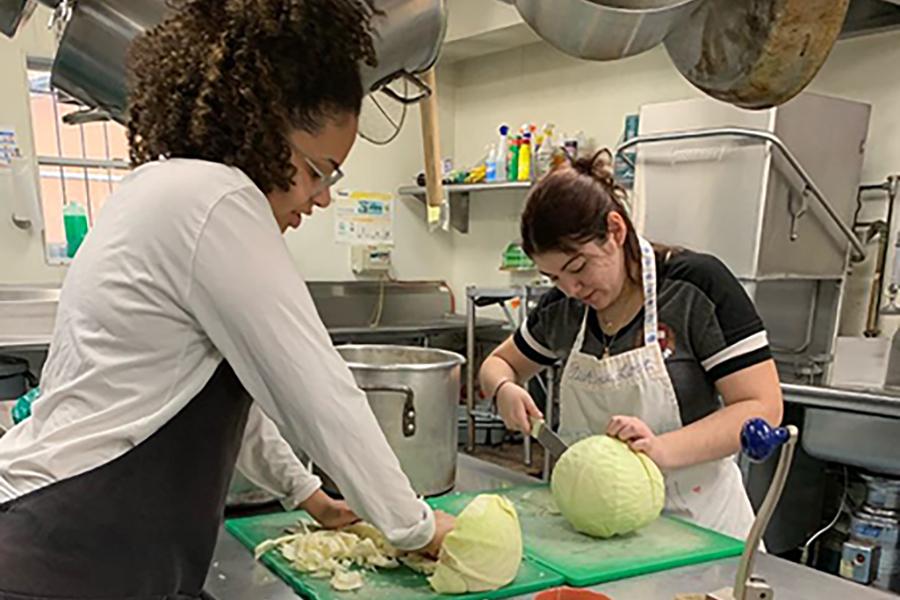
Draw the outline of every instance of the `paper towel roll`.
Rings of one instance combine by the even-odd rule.
[[[43,231],[44,225],[42,210],[35,180],[34,160],[24,157],[16,157],[11,159],[10,166],[10,173],[12,192],[12,213],[14,220],[29,220],[33,231]]]

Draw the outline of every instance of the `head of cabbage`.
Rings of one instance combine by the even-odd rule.
[[[512,582],[517,575],[523,554],[523,546],[520,526],[515,507],[505,498],[492,494],[483,494],[476,497],[457,517],[454,529],[444,539],[436,569],[428,581],[435,592],[442,594],[460,594],[498,589]]]
[[[605,435],[598,435],[581,440],[573,445],[562,455],[551,475],[551,492],[560,512],[577,531],[596,537],[606,538],[629,533],[646,525],[658,517],[664,505],[665,491],[663,476],[654,462],[644,454],[632,451],[625,442]]]

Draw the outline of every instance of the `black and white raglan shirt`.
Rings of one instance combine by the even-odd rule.
[[[682,423],[689,424],[706,416],[723,406],[714,386],[719,379],[772,358],[764,325],[751,300],[740,283],[722,262],[711,255],[682,250],[669,254],[666,260],[657,255],[657,279],[659,339],[666,365],[678,399]],[[557,288],[544,295],[514,337],[517,348],[528,358],[540,364],[547,365],[566,359],[571,351],[583,320],[586,305],[574,298],[568,298]],[[582,352],[600,357],[609,344],[610,355],[616,355],[643,345],[643,310],[627,325],[614,335],[604,335],[594,310],[590,311]]]

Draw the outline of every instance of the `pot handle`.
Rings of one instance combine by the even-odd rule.
[[[391,392],[405,395],[402,417],[402,430],[404,437],[412,437],[416,432],[416,411],[414,401],[414,391],[409,386],[400,384],[396,385],[384,384],[379,385],[363,385],[359,386],[362,391],[367,392]]]

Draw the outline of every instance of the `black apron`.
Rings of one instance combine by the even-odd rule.
[[[251,400],[228,364],[223,361],[205,387],[174,417],[149,438],[109,463],[0,505],[0,600],[87,599],[179,600],[201,596],[222,519],[226,495],[244,431]]]

